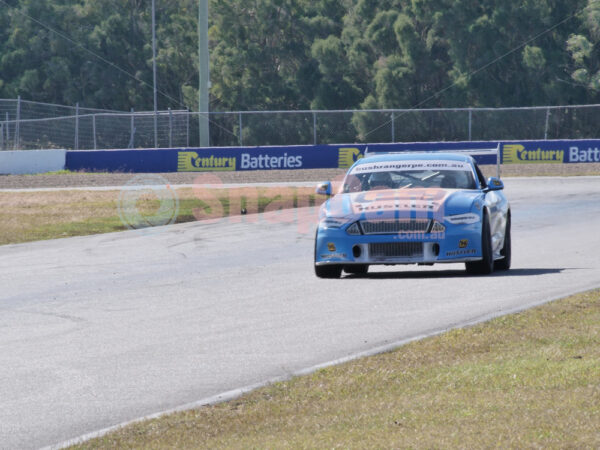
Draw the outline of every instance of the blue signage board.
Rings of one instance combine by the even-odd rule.
[[[549,141],[471,142],[451,142],[331,145],[270,147],[246,147],[110,150],[67,151],[66,168],[72,170],[155,173],[160,172],[213,172],[267,170],[286,170],[330,168],[348,169],[357,159],[364,157],[365,153],[419,151],[493,150],[500,144],[500,155],[502,164],[551,163],[577,163],[600,162],[600,140],[572,140],[558,141]],[[496,164],[496,155],[492,153],[485,155],[475,155],[476,160],[481,164]]]

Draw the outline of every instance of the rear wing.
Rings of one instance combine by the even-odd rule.
[[[466,154],[474,158],[477,163],[481,165],[496,165],[497,178],[500,178],[501,174],[501,145],[500,143],[494,148],[468,149],[457,149],[421,150],[411,150],[387,152],[388,151],[373,151],[369,152],[369,148],[365,148],[364,157],[366,158],[372,156],[386,154],[396,154],[419,153],[436,153],[440,152],[449,153],[461,153]]]

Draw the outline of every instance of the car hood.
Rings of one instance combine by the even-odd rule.
[[[470,212],[479,201],[479,210],[483,201],[483,194],[477,190],[463,190],[430,188],[428,189],[397,189],[381,190],[353,193],[337,194],[325,202],[321,207],[320,218],[330,217],[363,218],[414,217],[426,217],[435,218]]]

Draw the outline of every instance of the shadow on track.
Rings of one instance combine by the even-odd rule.
[[[482,278],[510,277],[519,276],[532,276],[562,273],[565,270],[579,270],[581,269],[569,268],[521,268],[505,271],[498,271],[488,275],[468,275],[465,270],[450,270],[434,271],[430,270],[416,271],[412,271],[376,272],[369,273],[362,275],[344,274],[344,278],[358,278],[381,279],[426,279],[449,278],[463,278],[467,279]]]

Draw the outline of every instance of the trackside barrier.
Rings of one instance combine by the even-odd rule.
[[[271,170],[287,170],[329,168],[347,169],[358,159],[364,157],[364,153],[415,151],[462,151],[486,149],[499,147],[502,164],[549,163],[581,163],[600,162],[600,140],[554,140],[556,141],[454,142],[328,145],[271,147],[234,147],[122,150],[68,151],[66,157],[66,168],[70,170],[82,170],[120,172],[155,173],[164,172],[209,172]],[[497,158],[495,153],[472,155],[481,164],[497,164]]]
[[[65,169],[66,159],[66,150],[30,150],[26,151],[0,151],[0,174],[29,174],[44,173],[53,171],[57,171]]]

